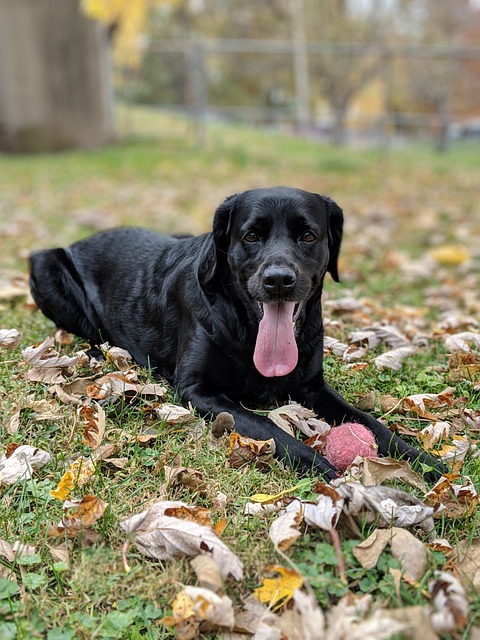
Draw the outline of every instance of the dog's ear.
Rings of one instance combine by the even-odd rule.
[[[328,216],[328,235],[329,257],[329,261],[327,266],[327,270],[336,282],[340,282],[338,271],[338,260],[343,230],[343,211],[333,200],[325,196],[321,196],[325,204]]]
[[[202,284],[209,282],[214,276],[217,270],[218,263],[226,255],[228,248],[231,226],[232,214],[238,194],[235,194],[228,197],[217,209],[214,216],[213,225],[213,231],[207,239],[200,256],[199,269],[199,276]]]
[[[217,209],[214,216],[213,227],[213,234],[216,250],[224,253],[228,250],[229,239],[232,223],[232,216],[238,197],[237,193],[226,198],[225,200]]]

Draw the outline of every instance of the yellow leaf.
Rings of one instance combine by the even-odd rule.
[[[255,494],[250,498],[251,502],[257,503],[268,504],[273,503],[277,501],[284,496],[289,494],[299,489],[303,488],[308,487],[310,483],[309,482],[305,483],[301,483],[283,491],[273,495],[267,494]]]
[[[303,578],[295,570],[279,566],[269,566],[267,568],[281,575],[275,578],[268,578],[264,580],[263,585],[254,590],[255,597],[261,602],[275,610],[290,600],[293,596],[294,592],[302,586],[303,582]]]
[[[62,477],[56,489],[50,490],[50,496],[60,501],[64,501],[72,490],[74,489],[75,483],[75,479],[73,474],[71,471],[67,471]]]
[[[470,258],[470,253],[466,248],[460,245],[442,245],[430,251],[430,256],[438,263],[445,266],[454,266],[462,264]]]
[[[83,486],[95,472],[95,466],[91,458],[85,458],[80,455],[70,466],[64,475],[63,475],[57,488],[51,491],[49,495],[58,500],[63,501],[76,486],[79,487]]]

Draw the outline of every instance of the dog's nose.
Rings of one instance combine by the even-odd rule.
[[[270,294],[279,295],[289,293],[295,285],[296,281],[296,277],[294,272],[291,268],[283,266],[271,266],[265,270],[263,278],[263,285],[266,292]]]

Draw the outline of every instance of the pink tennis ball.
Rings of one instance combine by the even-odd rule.
[[[365,457],[378,457],[378,447],[374,435],[368,428],[361,424],[350,422],[332,428],[327,435],[324,455],[330,464],[340,471],[346,470],[351,464],[356,456]]]

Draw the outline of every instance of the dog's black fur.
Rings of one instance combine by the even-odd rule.
[[[337,475],[327,460],[265,418],[242,407],[266,406],[292,398],[335,425],[349,420],[363,423],[374,433],[381,454],[397,455],[434,468],[424,475],[431,481],[443,472],[443,465],[406,444],[375,419],[351,406],[325,382],[323,372],[323,331],[321,300],[323,280],[327,271],[338,281],[337,263],[343,227],[343,212],[331,199],[297,189],[277,187],[247,191],[230,197],[216,210],[212,232],[198,237],[166,237],[138,228],[123,228],[104,232],[69,247],[40,251],[31,256],[31,290],[40,309],[59,326],[82,337],[95,346],[104,341],[127,349],[139,364],[151,367],[157,374],[166,377],[201,414],[228,412],[234,417],[237,432],[258,439],[275,438],[277,456],[305,472],[312,470],[330,480]],[[261,374],[254,365],[254,353],[263,307],[272,302],[282,309],[285,301],[295,302],[298,362],[291,372]]]

